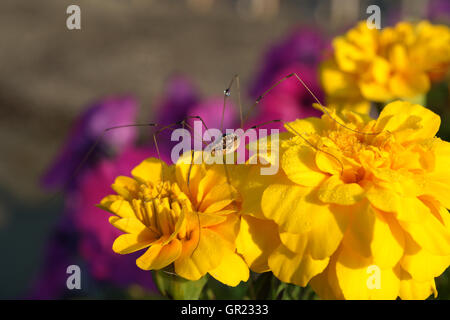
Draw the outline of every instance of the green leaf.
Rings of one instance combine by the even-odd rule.
[[[202,292],[203,288],[207,282],[208,278],[205,276],[198,280],[194,281],[187,280],[178,276],[174,274],[165,272],[161,270],[155,271],[153,273],[153,277],[156,284],[161,294],[171,299],[180,300],[197,300],[200,296]]]

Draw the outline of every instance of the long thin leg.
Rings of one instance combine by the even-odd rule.
[[[338,161],[341,167],[341,175],[342,175],[344,171],[344,167],[341,161],[334,155],[333,154],[318,147],[311,142],[305,137],[291,126],[289,123],[279,119],[274,119],[276,120],[272,120],[256,125],[255,125],[246,130],[247,131],[251,129],[255,129],[262,126],[272,123],[280,122],[281,123],[286,126],[298,136],[303,140],[310,146],[320,152],[326,153]]]
[[[64,184],[61,190],[63,191],[67,189],[69,185],[85,164],[92,154],[104,137],[107,132],[118,129],[122,128],[131,127],[145,127],[143,126],[152,127],[157,125],[153,123],[146,123],[142,124],[133,124],[121,125],[105,128],[100,135],[95,141],[83,157],[82,159],[73,172]],[[47,201],[52,202],[57,196],[60,192],[56,192],[56,194]]]
[[[223,127],[225,112],[226,106],[226,102],[228,98],[231,94],[231,88],[234,83],[236,83],[238,102],[238,103],[240,114],[241,127],[242,127],[244,122],[243,120],[243,116],[241,100],[240,86],[240,82],[239,75],[235,74],[237,75],[234,75],[230,82],[228,86],[224,91],[224,101],[222,110],[221,127],[221,132],[223,132]]]
[[[377,135],[382,132],[361,132],[357,130],[348,127],[333,117],[316,96],[312,91],[300,77],[297,73],[292,73],[279,80],[275,83],[261,95],[257,98],[253,105],[249,109],[245,118],[245,121],[247,121],[251,110],[258,105],[261,100],[269,93],[279,85],[291,77],[295,77],[300,83],[311,95],[321,108],[324,113],[326,114],[335,122],[346,129],[359,134],[372,135]]]

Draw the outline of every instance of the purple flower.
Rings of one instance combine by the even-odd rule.
[[[100,159],[96,164],[84,169],[83,174],[79,177],[77,186],[66,193],[64,213],[60,222],[50,237],[42,270],[36,283],[28,297],[34,299],[53,299],[60,298],[70,293],[66,287],[66,280],[68,276],[66,272],[67,266],[74,264],[83,264],[82,281],[88,277],[100,283],[105,282],[124,288],[134,284],[139,285],[149,290],[156,290],[151,273],[139,269],[136,265],[136,255],[121,256],[113,252],[112,245],[120,232],[109,224],[107,214],[96,206],[104,196],[111,191],[111,185],[116,177],[120,175],[130,175],[131,170],[143,160],[156,154],[148,148],[138,148],[129,147],[112,159]],[[84,289],[83,295],[89,294],[89,290]]]
[[[105,129],[113,126],[134,124],[137,113],[137,103],[132,97],[111,97],[98,102],[89,107],[77,120],[71,130],[63,148],[49,169],[43,177],[42,182],[45,187],[50,188],[72,187],[76,184],[71,175],[79,176],[75,172],[85,156],[94,144],[102,135]],[[94,151],[82,166],[87,167],[112,150],[116,151],[133,142],[135,139],[137,131],[136,127],[130,127],[113,130],[106,132]]]
[[[266,53],[262,66],[255,79],[249,94],[254,98],[260,96],[280,80],[290,74],[295,73],[302,79],[313,93],[322,101],[324,95],[318,81],[317,71],[321,56],[321,52],[326,48],[326,43],[319,33],[308,29],[300,29],[293,32],[280,42],[276,44]],[[249,120],[248,125],[255,125],[274,120],[292,121],[298,118],[321,115],[319,111],[315,110],[312,106],[315,101],[314,97],[307,90],[294,76],[280,83],[267,94],[258,104],[257,115]],[[283,129],[283,125],[279,123],[264,124],[264,128],[274,128]]]
[[[254,78],[254,82],[250,87],[250,96],[255,99],[277,81],[289,73],[283,74],[282,77],[277,79],[280,75],[280,71],[289,71],[289,66],[300,63],[309,66],[313,69],[317,67],[320,61],[322,51],[326,48],[327,44],[319,32],[315,30],[304,28],[294,30],[279,42],[274,44],[265,54],[262,62],[262,66],[259,70]]]
[[[169,79],[164,95],[160,99],[156,108],[157,115],[156,122],[159,128],[169,125],[173,125],[173,129],[181,128],[182,125],[176,123],[186,119],[192,128],[194,119],[187,119],[188,116],[200,116],[209,129],[215,128],[220,130],[223,107],[223,97],[210,97],[205,99],[201,97],[198,91],[188,79],[182,76],[177,75]],[[177,141],[173,142],[171,140],[172,129],[167,129],[157,135],[157,141],[161,156],[165,155],[166,159],[170,157],[170,151]],[[233,103],[229,99],[226,106],[223,123],[224,130],[227,128],[235,128],[238,124],[238,112]]]
[[[444,23],[449,23],[450,19],[450,2],[447,0],[432,0],[429,2],[428,9],[428,19],[435,21],[446,22]]]

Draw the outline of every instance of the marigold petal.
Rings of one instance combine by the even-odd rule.
[[[121,218],[116,216],[112,216],[109,218],[109,222],[115,227],[124,232],[129,233],[139,234],[141,232],[146,232],[147,227],[139,220],[135,218]],[[153,232],[149,229],[149,232]],[[155,236],[156,238],[156,233]]]
[[[172,179],[173,175],[172,171],[169,166],[162,161],[156,158],[148,158],[140,163],[140,164],[133,169],[131,173],[133,177],[137,180],[141,182],[151,182],[155,183],[161,181],[161,179],[166,180]]]
[[[426,281],[438,276],[441,275],[450,264],[450,256],[440,256],[434,255],[420,247],[409,235],[406,235],[405,255],[403,257],[400,262],[403,269],[407,271],[416,281]]]
[[[170,242],[164,245],[160,244],[156,244],[152,246],[141,256],[135,261],[138,267],[144,270],[158,270],[163,268],[167,266],[176,260],[180,255],[182,251],[182,246],[181,242],[177,239],[172,239]]]
[[[189,240],[184,240],[183,245],[182,252],[180,256],[174,263],[176,273],[185,278],[191,280],[198,280],[208,272],[216,268],[221,262],[221,260],[226,250],[228,249],[227,244],[223,238],[215,232],[212,231],[206,228],[202,228],[199,239],[199,233],[198,229],[193,231]]]
[[[115,240],[113,244],[113,251],[120,254],[126,254],[134,252],[140,250],[149,246],[156,240],[154,237],[154,233],[147,229],[137,234],[125,234],[121,235],[117,238]]]
[[[281,231],[293,233],[302,233],[311,230],[313,215],[321,211],[329,211],[328,206],[321,203],[317,198],[317,196],[312,193],[310,188],[294,185],[272,184],[264,191],[261,203],[264,215],[268,219],[274,220],[279,226]]]
[[[403,221],[399,221],[402,227],[412,238],[415,241],[424,249],[435,255],[446,256],[450,255],[450,229],[447,227],[432,214],[428,208],[428,212],[417,211],[416,214],[421,216],[418,222]]]
[[[269,255],[277,248],[280,243],[277,226],[273,221],[260,219],[246,215],[241,217],[240,230],[236,242],[236,248],[238,253],[242,255],[244,259],[252,271],[260,273],[269,271],[268,260]]]
[[[229,286],[235,287],[242,281],[247,281],[249,277],[249,269],[245,262],[239,255],[235,253],[230,250],[227,250],[219,266],[214,269],[207,272],[216,279],[221,282]]]
[[[336,272],[339,284],[345,299],[356,300],[366,300],[373,299],[377,300],[394,299],[398,296],[400,285],[399,271],[391,268],[383,269],[374,267],[372,259],[362,257],[354,251],[346,246],[343,247],[339,254],[336,264]]]
[[[133,209],[128,201],[124,199],[120,196],[112,195],[105,197],[101,202],[99,206],[100,207],[107,211],[116,215],[123,218],[134,218],[136,217]]]
[[[313,187],[319,185],[327,176],[326,174],[320,171],[315,162],[315,157],[316,151],[310,147],[299,145],[298,146],[294,146],[287,149],[282,158],[282,166],[283,170],[291,181],[300,185]]]
[[[324,183],[320,185],[318,192],[318,196],[321,201],[325,203],[332,203],[342,205],[352,205],[360,201],[363,197],[364,193],[364,189],[356,183],[347,183],[342,182],[338,176],[330,176]]]
[[[437,292],[434,279],[430,279],[425,281],[418,281],[410,276],[408,273],[402,270],[401,276],[400,287],[399,295],[402,300],[423,300],[428,298],[432,293],[436,299],[437,296]]]
[[[138,190],[139,186],[138,182],[134,179],[129,177],[124,176],[120,176],[115,179],[115,180],[111,187],[115,191],[121,196],[127,200],[132,199],[134,194],[136,194],[137,190]]]
[[[281,244],[270,256],[268,262],[270,268],[275,276],[283,282],[292,283],[301,286],[306,286],[310,279],[321,272],[326,268],[329,258],[318,260],[313,259],[310,255],[306,254],[292,252],[288,248]]]
[[[395,101],[385,106],[379,116],[375,128],[376,131],[388,131],[394,134],[399,141],[408,141],[421,140],[434,137],[440,126],[440,117],[429,109],[419,105],[404,101]]]

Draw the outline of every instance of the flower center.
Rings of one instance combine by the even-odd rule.
[[[162,236],[170,236],[176,229],[176,225],[181,216],[182,207],[184,207],[191,211],[192,207],[188,197],[182,192],[177,184],[167,181],[156,183],[150,183],[141,184],[138,191],[137,198],[132,201],[133,209],[140,220],[145,225]],[[186,237],[186,228],[184,225],[184,232],[177,236]]]

